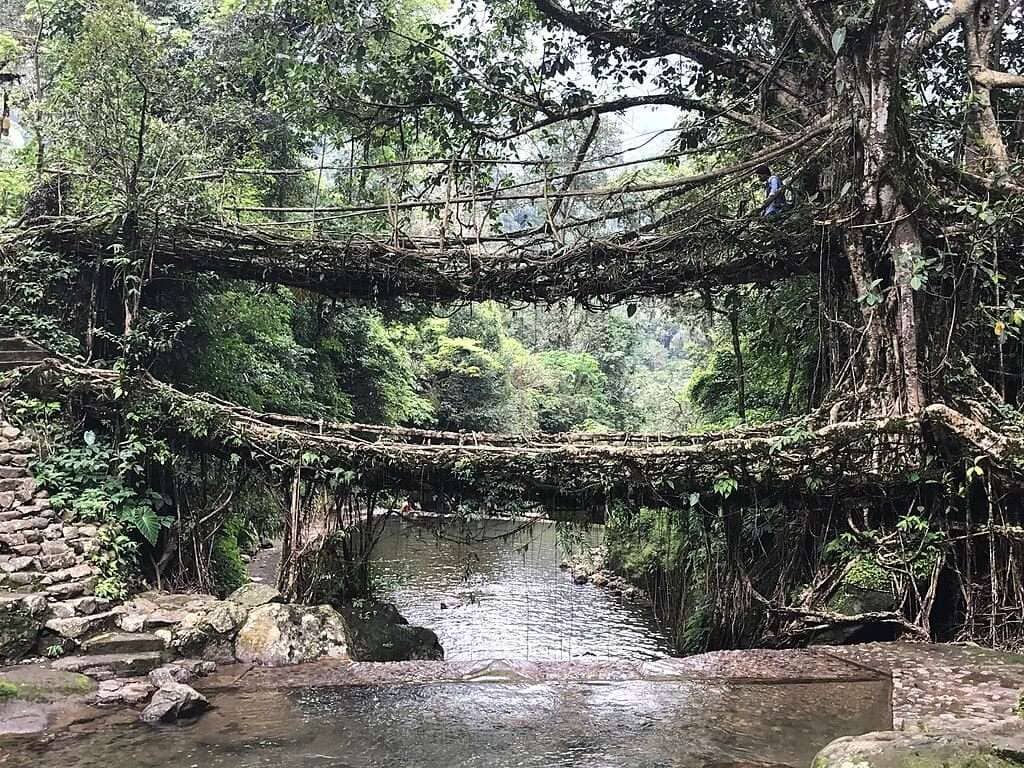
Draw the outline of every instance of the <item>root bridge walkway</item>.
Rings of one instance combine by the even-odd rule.
[[[99,415],[132,406],[154,415],[153,427],[166,438],[225,456],[233,454],[260,468],[292,474],[298,469],[304,477],[379,489],[419,491],[428,489],[451,498],[474,498],[496,508],[517,500],[538,502],[566,509],[599,508],[616,499],[670,506],[689,505],[692,494],[730,496],[742,500],[768,499],[781,493],[860,496],[912,485],[941,471],[923,466],[923,442],[929,434],[968,443],[1005,464],[1015,466],[1024,455],[1024,441],[986,431],[945,405],[932,405],[920,415],[884,417],[819,425],[807,420],[702,435],[560,434],[518,435],[450,432],[327,422],[251,411],[204,395],[190,395],[144,374],[128,379],[115,372],[50,360],[8,374],[5,386],[70,398]]]

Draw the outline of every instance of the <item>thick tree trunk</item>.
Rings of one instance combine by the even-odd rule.
[[[922,246],[913,210],[900,199],[899,185],[901,154],[897,152],[901,134],[897,118],[900,101],[899,60],[910,14],[910,3],[900,0],[882,4],[874,23],[873,45],[865,49],[854,46],[849,59],[837,69],[842,91],[855,100],[855,156],[851,171],[860,184],[860,215],[847,234],[846,254],[862,318],[863,338],[854,342],[855,355],[861,358],[859,388],[873,391],[872,409],[886,413],[916,413],[926,404],[920,366],[918,309],[911,283]]]

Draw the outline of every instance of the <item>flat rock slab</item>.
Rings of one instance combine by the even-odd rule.
[[[31,703],[18,700],[14,701],[0,701],[0,736],[19,736],[40,733],[46,730],[50,722],[50,706],[43,704]]]
[[[834,656],[891,674],[893,687],[892,700],[894,727],[898,729],[929,730],[947,730],[955,725],[965,729],[986,728],[1007,724],[1018,725],[1022,723],[1016,712],[1018,697],[1024,689],[1024,656],[972,646],[898,642],[894,643],[876,643],[820,649]]]
[[[249,583],[241,587],[228,596],[228,600],[248,608],[255,608],[270,603],[282,602],[282,595],[277,589],[268,585],[256,583]]]
[[[223,667],[206,681],[204,689],[232,686],[244,671],[246,687],[303,687],[359,685],[418,684],[445,682],[589,682],[643,680],[656,682],[791,683],[823,682],[863,682],[888,683],[889,675],[824,653],[805,650],[769,651],[721,652],[680,659],[666,659],[653,662],[593,661],[581,662],[469,661],[348,662],[324,660],[275,669],[255,667],[246,672],[243,665]]]
[[[145,675],[163,663],[162,653],[156,652],[143,652],[141,653],[106,654],[71,656],[56,660],[51,663],[51,668],[63,671],[78,672],[91,675],[107,673],[116,676],[138,676]]]
[[[61,701],[71,696],[86,695],[91,693],[96,689],[96,685],[89,677],[73,672],[48,668],[37,665],[20,665],[0,669],[0,684],[12,685],[16,690],[14,697],[22,700],[45,703]]]
[[[91,655],[101,655],[135,653],[158,652],[164,650],[165,646],[163,640],[154,634],[144,633],[110,632],[92,638],[84,643],[82,649]]]

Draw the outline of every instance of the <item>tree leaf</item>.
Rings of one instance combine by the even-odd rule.
[[[840,26],[834,30],[831,40],[833,51],[837,54],[840,52],[845,42],[847,34],[847,28],[844,26]]]
[[[161,525],[159,518],[153,509],[147,509],[134,516],[134,523],[139,531],[151,545],[155,546]]]

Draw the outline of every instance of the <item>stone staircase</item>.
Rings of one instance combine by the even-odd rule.
[[[11,370],[18,367],[36,364],[53,355],[44,348],[26,339],[16,336],[0,336],[0,372]]]
[[[89,557],[97,547],[97,526],[77,524],[64,518],[52,506],[47,492],[39,488],[30,470],[36,454],[33,440],[0,417],[0,665],[32,656],[56,656],[49,666],[62,671],[79,672],[102,681],[148,675],[172,662],[180,667],[183,654],[171,645],[171,630],[191,615],[185,609],[197,601],[186,596],[159,596],[156,603],[138,597],[121,606],[93,594],[99,576]],[[0,338],[0,369],[41,359],[46,351]],[[204,663],[192,659],[190,668],[205,670]],[[208,596],[199,603],[218,602]]]
[[[29,469],[35,455],[33,442],[7,422],[0,420],[0,591],[42,593],[51,604],[55,616],[64,618],[94,613],[105,606],[105,601],[91,597],[96,581],[96,571],[87,558],[95,547],[96,526],[67,524],[51,506],[48,493],[39,488]]]

